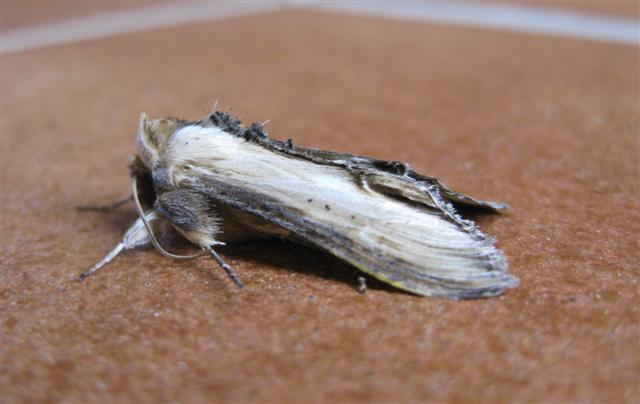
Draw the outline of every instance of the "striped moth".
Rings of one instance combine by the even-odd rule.
[[[283,142],[269,138],[260,124],[246,126],[226,112],[215,111],[205,119],[195,122],[172,118],[150,119],[142,113],[137,134],[138,153],[131,167],[133,195],[140,216],[116,248],[81,277],[86,277],[110,261],[121,251],[151,243],[162,253],[172,258],[192,258],[208,252],[239,287],[241,280],[215,250],[216,245],[258,237],[272,236],[289,238],[324,250],[383,282],[420,295],[454,299],[495,296],[518,284],[517,278],[507,274],[507,263],[503,254],[493,246],[495,240],[484,235],[472,221],[463,219],[455,209],[461,206],[482,211],[496,212],[506,208],[505,204],[481,201],[448,189],[438,179],[416,173],[407,164],[297,146],[290,140]],[[175,230],[200,249],[200,254],[181,256],[170,253],[160,245],[154,234]]]

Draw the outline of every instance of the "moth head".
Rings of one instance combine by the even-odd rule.
[[[167,144],[171,136],[177,129],[183,125],[183,121],[172,118],[150,119],[143,112],[140,117],[137,135],[137,143],[138,155],[148,169],[152,170],[155,165],[163,154]]]

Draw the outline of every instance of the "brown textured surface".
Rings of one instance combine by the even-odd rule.
[[[638,401],[639,352],[638,347],[638,166],[638,48],[581,41],[305,12],[281,12],[8,55],[2,58],[2,402],[38,401],[333,401]],[[73,204],[107,202],[128,194],[127,155],[132,154],[138,113],[201,118],[216,98],[249,121],[271,119],[268,129],[275,138],[293,137],[299,144],[410,162],[418,171],[438,176],[456,190],[509,203],[513,209],[505,215],[479,217],[481,228],[497,238],[522,286],[497,299],[455,302],[416,297],[372,283],[366,295],[357,294],[352,269],[329,256],[285,242],[259,242],[221,250],[248,286],[238,291],[211,261],[172,262],[150,250],[130,252],[82,284],[74,278],[112,247],[135,216],[131,207],[109,214],[76,212]]]

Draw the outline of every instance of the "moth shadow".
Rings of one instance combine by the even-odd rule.
[[[358,277],[365,277],[367,289],[413,295],[413,294],[391,286],[359,270],[353,266],[322,250],[283,239],[264,239],[230,244],[218,247],[217,251],[224,256],[243,261],[321,278],[350,285],[355,291],[359,285]],[[138,216],[135,210],[129,207],[106,212],[84,212],[88,215],[102,215],[111,228],[121,236],[134,223]],[[475,209],[456,206],[456,210],[463,218],[474,221],[479,227],[488,226],[496,220],[500,218],[501,214],[479,211]],[[193,254],[193,245],[177,234],[169,234],[158,238],[177,254]]]
[[[113,209],[100,209],[104,205],[92,204],[86,205],[77,203],[71,206],[71,209],[74,209],[77,214],[79,219],[84,220],[96,221],[109,228],[107,232],[116,234],[121,238],[130,227],[139,217],[133,206],[120,207]]]
[[[104,215],[104,217],[110,219],[104,221],[110,223],[114,229],[118,231],[122,236],[139,217],[137,213],[134,208],[127,207],[116,212],[96,212],[93,214],[100,214]],[[88,215],[94,212],[87,212]]]
[[[378,290],[383,290],[394,293],[410,294],[378,280],[322,250],[281,239],[269,239],[230,244],[217,249],[221,254],[234,259],[250,262],[275,268],[313,276],[350,285],[356,290],[359,284],[358,277],[365,277],[367,289]]]
[[[470,207],[460,206],[462,205],[456,205],[455,208],[457,213],[465,219],[473,221],[478,227],[489,226],[495,221],[499,219],[504,215],[509,213],[507,212],[497,212],[485,211]]]

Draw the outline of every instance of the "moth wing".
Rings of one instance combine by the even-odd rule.
[[[459,299],[492,296],[517,285],[517,278],[506,274],[507,264],[504,255],[493,246],[494,240],[482,234],[472,222],[462,219],[447,200],[453,198],[472,204],[483,204],[441,188],[437,180],[418,176],[399,165],[396,172],[389,172],[380,164],[397,165],[402,163],[386,162],[328,152],[323,157],[306,149],[298,149],[296,154],[279,150],[281,143],[257,144],[224,132],[195,126],[179,131],[167,151],[165,164],[176,186],[189,188],[207,195],[212,201],[251,214],[291,233],[309,243],[327,251],[375,277],[397,287],[420,295]],[[189,167],[188,171],[178,170],[185,165]]]
[[[262,146],[278,152],[306,159],[315,163],[337,166],[350,171],[362,184],[393,197],[400,197],[412,202],[420,203],[433,207],[440,205],[445,201],[481,210],[496,212],[504,210],[509,206],[503,203],[488,201],[483,201],[451,190],[436,178],[420,174],[414,171],[408,163],[396,161],[387,161],[314,148],[295,147],[279,141],[267,138],[257,139]]]
[[[326,196],[325,192],[314,192],[317,186],[299,182],[276,189],[264,185],[257,187],[253,184],[228,177],[224,179],[204,176],[195,180],[191,186],[207,194],[216,203],[239,209],[262,219],[350,263],[361,270],[389,284],[420,295],[450,298],[472,298],[498,295],[506,289],[517,285],[517,279],[507,274],[507,263],[502,253],[493,246],[494,239],[485,236],[469,221],[464,220],[442,209],[411,205],[386,197],[346,187],[348,194]]]
[[[397,207],[390,210],[380,208],[380,217],[374,217],[372,207],[365,216],[359,201],[352,205],[320,199],[314,201],[319,207],[306,206],[308,199],[293,204],[273,198],[271,193],[267,194],[251,191],[225,183],[213,183],[209,180],[205,189],[213,191],[210,195],[216,202],[247,211],[348,262],[363,271],[389,284],[421,295],[450,298],[471,298],[497,295],[517,284],[517,279],[507,274],[507,263],[502,253],[493,246],[493,240],[484,236],[476,229],[467,228],[437,209],[409,207],[399,216]]]

